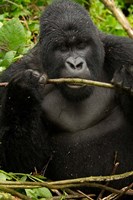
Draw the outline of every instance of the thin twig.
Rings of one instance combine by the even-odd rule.
[[[76,195],[62,195],[55,197],[50,198],[49,200],[55,200],[68,199],[81,199],[82,197],[82,200],[85,196],[81,194],[76,194],[78,195],[74,194]],[[93,200],[92,197],[91,199]]]
[[[97,176],[73,179],[65,180],[50,182],[23,182],[5,181],[0,182],[0,186],[10,187],[14,188],[12,187],[20,186],[17,188],[26,188],[26,186],[30,186],[31,188],[37,186],[42,187],[46,187],[50,189],[62,189],[67,188],[82,187],[84,186],[89,187],[93,187],[103,189],[109,191],[113,193],[120,194],[124,192],[122,190],[118,190],[101,184],[95,183],[91,183],[93,182],[110,181],[118,180],[121,179],[126,178],[130,176],[133,176],[133,171],[122,174],[109,176]],[[133,194],[127,191],[126,194],[131,195],[133,195]]]
[[[59,185],[74,184],[81,183],[96,182],[111,181],[123,179],[128,177],[133,176],[133,171],[131,171],[129,172],[123,173],[121,174],[105,176],[92,176],[83,178],[79,178],[73,179],[64,180],[49,182],[37,183],[39,182],[23,182],[24,185],[28,185],[31,184],[29,185],[44,186],[44,187],[51,186]],[[9,185],[19,185],[23,184],[21,182],[7,181],[2,181],[1,183],[0,181],[0,185],[8,184]]]
[[[113,169],[111,175],[114,175],[115,174],[117,169],[119,165],[119,162],[117,162],[117,155],[118,157],[117,152],[115,152],[115,156]],[[103,193],[104,195],[105,190],[102,190],[98,196],[97,199],[98,200],[102,199]],[[108,186],[110,182],[108,181],[107,180],[105,186]]]
[[[0,87],[6,87],[8,84],[8,82],[1,82],[0,85]]]
[[[77,78],[60,78],[58,79],[48,79],[48,83],[53,83],[58,84],[63,83],[78,84],[93,86],[103,87],[108,88],[112,88],[110,89],[114,88],[114,85],[113,85],[109,83],[102,82],[90,80]]]
[[[79,193],[80,194],[84,195],[82,196],[85,197],[90,200],[93,200],[90,196],[86,194],[79,190],[77,190]]]
[[[5,191],[3,192],[10,193],[12,195],[24,200],[31,200],[31,198],[29,198],[29,197],[22,194],[12,189],[2,186],[0,186],[0,190]]]
[[[115,88],[115,86],[109,83],[107,83],[96,81],[83,79],[77,78],[59,78],[57,79],[48,79],[47,83],[50,84],[55,84],[66,83],[75,84],[75,85],[77,84],[93,86],[103,87],[107,88],[111,88],[111,89]],[[2,82],[1,84],[0,82],[0,87],[6,87],[8,84],[8,82]]]
[[[113,199],[116,200],[123,196],[125,193],[133,187],[133,183],[132,182],[129,186],[123,189],[122,190],[124,191]]]

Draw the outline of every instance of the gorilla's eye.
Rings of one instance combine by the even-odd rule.
[[[81,42],[77,44],[77,48],[79,49],[83,49],[86,48],[87,44],[88,43],[82,42]]]
[[[61,52],[65,52],[68,51],[68,47],[65,45],[61,45],[59,48],[59,49]]]

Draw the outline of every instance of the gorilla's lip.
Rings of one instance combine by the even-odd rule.
[[[64,83],[64,86],[65,84],[68,88],[73,89],[78,89],[82,88],[86,86],[86,84],[76,83],[77,82],[73,83],[68,83],[70,82],[66,83],[68,82]],[[75,78],[80,79],[88,79],[88,77],[84,77],[76,76],[77,77],[73,76],[75,77],[71,76],[68,76],[64,78],[77,79]]]
[[[71,83],[65,85],[68,85],[66,86],[72,89],[77,89],[85,87],[85,85],[84,84],[80,85],[82,84],[69,84]]]

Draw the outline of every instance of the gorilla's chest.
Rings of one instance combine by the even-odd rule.
[[[116,114],[115,107],[114,96],[114,92],[108,89],[99,88],[95,88],[92,95],[91,95],[86,99],[82,101],[78,102],[74,101],[74,102],[69,101],[63,97],[61,93],[56,89],[50,92],[48,92],[43,101],[42,105],[44,120],[48,120],[50,125],[50,127],[55,126],[59,130],[71,133],[79,132],[83,130],[88,130],[88,129],[96,126],[102,123],[102,127],[106,127],[102,129],[107,129],[107,127],[109,128],[106,118],[111,115],[115,112]],[[109,123],[113,123],[112,119]],[[120,113],[116,115],[121,115],[121,113]]]
[[[93,175],[100,175],[111,174],[112,170],[114,166],[114,161],[116,157],[120,164],[118,172],[121,172],[133,170],[133,157],[132,155],[133,151],[133,147],[132,143],[133,139],[132,129],[125,119],[123,114],[119,107],[115,104],[113,91],[109,90],[106,90],[102,88],[95,89],[92,96],[82,102],[69,102],[65,99],[62,96],[56,89],[46,95],[42,104],[44,119],[48,121],[49,140],[49,144],[52,148],[52,160],[49,165],[48,170],[48,176],[52,178],[57,179],[73,178],[86,176]],[[127,162],[130,160],[132,162]]]
[[[55,134],[50,137],[50,145],[52,148],[52,160],[48,168],[48,172],[50,172],[49,177],[56,179],[63,179],[80,177],[84,177],[98,175],[110,175],[113,170],[115,162],[119,162],[119,167],[118,165],[117,173],[122,173],[133,170],[133,147],[132,143],[133,139],[133,135],[130,127],[125,123],[121,117],[117,118],[118,117],[116,114],[112,115],[112,122],[110,117],[104,121],[91,128],[86,129],[72,134],[67,134],[63,132],[59,135],[54,132]]]

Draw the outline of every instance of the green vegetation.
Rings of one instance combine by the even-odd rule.
[[[43,176],[35,174],[37,175],[33,176],[29,174],[24,174],[16,173],[18,174],[12,173],[7,173],[1,170],[0,171],[0,182],[6,183],[8,184],[10,182],[6,182],[6,181],[14,181],[15,184],[16,182],[20,183],[21,189],[20,189],[16,191],[13,189],[10,189],[8,192],[8,188],[6,191],[6,187],[2,187],[2,189],[0,184],[0,190],[2,190],[3,190],[3,192],[1,191],[0,194],[0,199],[6,200],[16,200],[18,196],[19,199],[26,199],[28,200],[28,197],[33,200],[39,200],[37,199],[44,200],[52,198],[52,194],[48,188],[44,187],[35,187],[34,185],[29,188],[27,186],[23,186],[23,183],[26,181],[33,183],[36,182],[42,183],[46,180],[45,179]],[[13,186],[13,182],[12,183],[12,187],[14,188]],[[8,193],[3,193],[5,192],[7,192]]]
[[[106,8],[105,7],[103,3],[102,3],[98,0],[91,0],[92,4],[91,2],[90,14],[92,18],[94,23],[95,23],[98,28],[104,32],[116,35],[123,36],[127,36],[127,34],[123,29],[121,25],[119,23],[114,17],[110,11]],[[133,27],[133,5],[127,3],[127,5],[125,0],[115,0],[117,6],[122,9],[122,10]]]
[[[39,29],[39,17],[42,11],[45,7],[53,1],[51,0],[1,0],[0,5],[0,71],[6,68],[13,62],[19,58],[28,51],[28,49],[32,48],[36,42]],[[88,0],[75,0],[84,6],[85,6],[87,10],[90,6],[90,14],[94,22],[99,29],[105,32],[118,35],[124,36],[128,35],[126,33],[118,22],[113,16],[111,12],[107,9],[105,7],[99,0],[91,0],[91,4],[89,7]],[[123,10],[126,16],[133,26],[133,6],[129,0],[127,2],[124,0],[116,0],[117,5]]]

